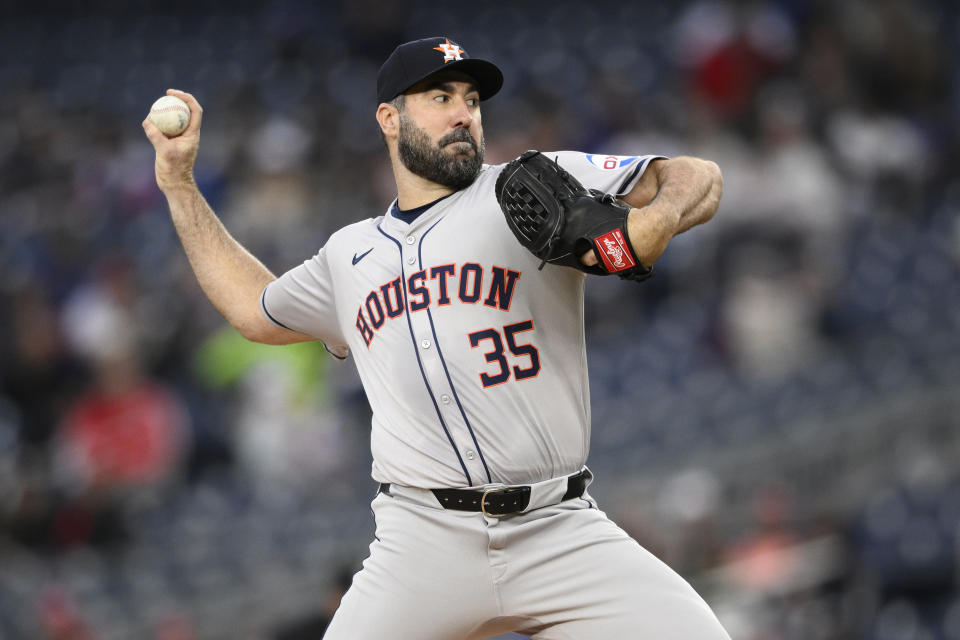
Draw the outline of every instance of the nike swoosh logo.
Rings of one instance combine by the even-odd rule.
[[[363,253],[359,255],[359,256],[355,253],[352,259],[352,264],[355,265],[373,250],[373,248],[370,248],[370,249]]]

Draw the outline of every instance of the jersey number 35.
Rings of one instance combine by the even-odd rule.
[[[533,330],[534,326],[531,319],[503,326],[502,331],[492,328],[486,329],[467,334],[472,348],[478,347],[483,340],[490,340],[493,349],[483,355],[487,362],[498,366],[500,370],[495,373],[485,372],[478,374],[484,388],[501,384],[508,381],[512,373],[517,381],[537,377],[541,367],[538,349],[531,344],[518,344],[517,334]],[[510,365],[505,354],[504,341],[511,354],[527,366]]]

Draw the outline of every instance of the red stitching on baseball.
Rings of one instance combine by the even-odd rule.
[[[152,109],[151,112],[154,113],[159,113],[166,112],[172,110],[184,110],[184,108],[178,105],[171,105],[171,106]],[[189,114],[189,109],[186,109],[185,112]]]

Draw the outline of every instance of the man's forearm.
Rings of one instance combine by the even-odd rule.
[[[262,319],[251,315],[259,311],[257,299],[263,288],[276,278],[270,271],[231,236],[196,186],[191,183],[165,191],[174,225],[199,284],[211,302],[232,325],[245,335],[262,323]]]
[[[659,169],[659,187],[656,195],[647,206],[633,209],[628,217],[628,229],[633,248],[644,265],[652,265],[662,254],[673,236],[710,219],[716,212],[722,192],[722,177],[719,169],[715,163],[694,158],[680,157],[664,163]]]
[[[166,94],[182,99],[190,108],[190,118],[187,127],[182,134],[168,139],[148,117],[142,123],[145,134],[156,150],[155,171],[158,186],[166,196],[174,224],[201,288],[218,311],[243,335],[251,340],[272,344],[285,344],[313,339],[308,336],[279,327],[262,317],[258,298],[263,288],[276,277],[230,235],[199,191],[193,177],[193,168],[198,151],[203,109],[192,94],[169,88]]]

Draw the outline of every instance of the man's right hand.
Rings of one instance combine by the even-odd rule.
[[[149,119],[144,119],[142,125],[148,138],[156,150],[155,174],[159,188],[166,193],[179,187],[194,186],[193,168],[198,150],[200,129],[202,118],[202,108],[192,94],[169,88],[166,95],[176,96],[186,102],[191,112],[190,121],[185,131],[177,137],[167,138]]]

